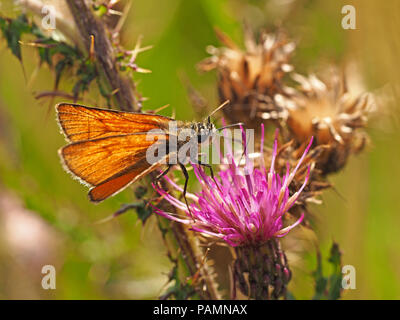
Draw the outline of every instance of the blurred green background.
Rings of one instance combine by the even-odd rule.
[[[95,224],[114,212],[124,203],[132,202],[132,192],[126,191],[98,206],[88,202],[86,188],[70,178],[63,170],[58,160],[57,149],[66,144],[54,120],[54,108],[45,100],[38,101],[33,98],[35,93],[52,89],[54,77],[45,65],[37,72],[38,58],[29,47],[23,47],[23,64],[27,77],[26,81],[21,65],[6,46],[4,39],[0,37],[0,299],[89,299],[156,298],[166,283],[170,266],[155,221],[151,218],[143,228],[133,212],[106,223]],[[376,1],[245,0],[134,0],[122,36],[125,48],[133,48],[139,35],[144,35],[144,45],[153,45],[154,49],[139,55],[138,65],[153,70],[151,74],[135,75],[139,92],[150,99],[144,103],[145,109],[154,109],[170,103],[179,119],[195,118],[185,87],[186,78],[206,98],[210,106],[217,106],[215,73],[200,75],[195,68],[196,63],[207,56],[205,49],[208,44],[218,45],[213,29],[216,25],[238,42],[242,42],[242,22],[247,21],[255,28],[282,25],[299,44],[293,62],[298,72],[313,72],[326,63],[343,64],[350,61],[357,61],[367,89],[373,92],[389,85],[398,88],[399,60],[400,3],[396,0]],[[324,194],[324,204],[312,208],[317,220],[317,235],[325,257],[332,240],[339,242],[343,255],[343,264],[354,265],[357,273],[356,289],[344,291],[343,299],[400,299],[400,208],[397,190],[400,174],[398,110],[396,106],[397,90],[393,90],[394,100],[381,106],[378,117],[371,120],[368,130],[372,140],[366,151],[350,160],[346,168],[332,179],[336,188]],[[294,262],[294,278],[290,288],[297,298],[304,299],[311,297],[313,292],[311,273],[315,266],[314,244],[298,235],[305,261]],[[41,286],[41,268],[45,264],[55,265],[57,272],[57,290],[43,290]],[[344,30],[341,26],[343,4],[354,4],[357,14],[357,30]],[[9,16],[16,15],[11,1],[0,0],[0,13]],[[66,90],[72,86],[72,79],[64,79],[61,86]],[[94,93],[89,99],[98,100],[100,95]],[[171,108],[162,111],[170,115]]]

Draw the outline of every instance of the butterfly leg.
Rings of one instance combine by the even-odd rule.
[[[213,180],[218,189],[221,191],[219,185],[215,179],[214,173],[211,165],[209,164],[199,162],[199,165],[209,168],[211,177]]]
[[[185,177],[185,181],[183,191],[183,196],[188,209],[190,216],[191,214],[192,219],[194,219],[194,218],[191,211],[190,207],[188,203],[186,195],[188,183],[189,177],[189,175],[185,166],[181,163],[179,163],[179,165]]]
[[[168,166],[165,170],[155,177],[154,182],[156,182],[156,183],[163,177],[168,173],[171,167],[171,165],[168,165]]]
[[[199,162],[199,165],[203,166],[207,168],[209,168],[211,177],[214,181],[215,183],[215,179],[213,170],[211,165],[209,164]]]

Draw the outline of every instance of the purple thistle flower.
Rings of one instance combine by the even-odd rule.
[[[241,169],[234,159],[233,153],[230,149],[227,156],[226,170],[222,168],[215,180],[205,174],[204,168],[199,165],[192,164],[195,174],[201,185],[201,191],[196,194],[187,193],[187,198],[193,200],[189,210],[186,204],[177,199],[156,185],[152,185],[162,196],[174,206],[186,213],[185,217],[179,217],[171,213],[165,212],[153,206],[156,213],[171,220],[189,225],[191,230],[199,232],[205,236],[223,240],[231,246],[262,245],[271,238],[284,236],[304,219],[304,214],[292,225],[283,228],[282,217],[293,205],[306,185],[309,178],[310,166],[302,187],[290,197],[289,192],[289,186],[312,144],[312,139],[292,172],[287,164],[287,173],[282,178],[275,172],[274,167],[277,151],[277,138],[274,142],[272,160],[268,173],[265,167],[263,158],[264,128],[262,124],[260,167],[259,169],[254,168],[247,152],[245,152],[245,166]],[[170,178],[166,177],[167,181],[175,188],[182,192],[182,188],[173,182]]]

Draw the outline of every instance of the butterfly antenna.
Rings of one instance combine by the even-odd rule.
[[[238,123],[237,123],[224,126],[220,128],[217,128],[218,131],[229,128],[237,126],[244,126],[244,123],[240,123],[242,122]]]
[[[207,121],[211,121],[209,119],[217,112],[230,103],[230,100],[227,100],[224,102],[218,107],[209,114],[207,118],[209,120]]]

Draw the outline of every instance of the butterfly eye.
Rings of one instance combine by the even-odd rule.
[[[209,136],[208,132],[204,130],[201,130],[200,134],[198,134],[198,143],[202,143],[206,141]]]

